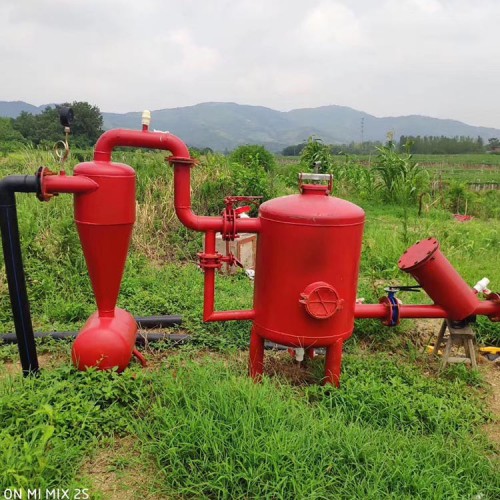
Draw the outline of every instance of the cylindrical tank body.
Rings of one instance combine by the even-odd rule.
[[[354,324],[354,312],[365,214],[361,208],[347,201],[328,196],[327,186],[304,186],[301,194],[269,200],[260,207],[261,229],[258,240],[254,296],[255,319],[253,331],[260,336],[280,344],[298,347],[326,346],[351,336]]]
[[[440,250],[438,241],[434,238],[428,238],[417,243],[408,249],[400,259],[398,265],[401,270],[411,274],[436,304],[444,308],[452,320],[461,320],[473,314],[479,302],[477,296],[472,287],[467,284]]]
[[[135,170],[124,164],[102,161],[93,161],[79,164],[74,171],[75,176],[83,175],[95,181],[99,187],[95,191],[75,195],[74,210],[76,223],[100,315],[112,315],[115,308],[135,220]]]

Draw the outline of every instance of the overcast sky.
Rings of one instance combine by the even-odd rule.
[[[348,106],[379,116],[416,114],[457,119],[475,125],[500,127],[500,0],[58,0],[0,0],[0,100],[23,100],[36,105],[83,99],[99,106],[102,111],[122,112],[185,106],[208,101],[225,101],[265,106],[280,110],[335,104]]]

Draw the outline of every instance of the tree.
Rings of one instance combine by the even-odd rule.
[[[306,143],[304,142],[299,144],[288,146],[283,149],[281,154],[284,156],[299,156],[302,151],[306,145]]]
[[[21,144],[25,141],[21,133],[13,128],[13,120],[9,118],[0,118],[0,152],[4,153],[9,152],[16,149]]]
[[[42,113],[35,115],[25,112],[13,121],[13,127],[27,140],[31,142],[35,145],[46,144],[51,144],[56,142],[64,137],[64,130],[60,123],[59,118],[58,107],[47,107]],[[81,102],[75,101],[70,104],[66,103],[62,106],[69,106],[73,108],[75,118],[71,128],[71,143],[76,146],[84,148],[92,146],[103,132],[103,120],[99,108],[86,102]]]
[[[487,149],[490,151],[496,151],[499,147],[500,149],[500,140],[497,138],[489,138],[488,141]]]
[[[84,147],[92,147],[103,132],[103,119],[99,108],[86,102],[79,102],[75,101],[68,106],[73,107],[74,115],[74,122],[71,127],[72,139],[77,146]]]

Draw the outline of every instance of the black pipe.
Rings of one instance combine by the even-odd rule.
[[[135,317],[138,327],[142,329],[158,329],[181,325],[182,323],[182,317],[177,315],[160,315],[158,316]],[[78,332],[34,332],[34,338],[41,338],[50,337],[56,340],[61,340],[75,338]],[[0,335],[0,341],[7,343],[17,343],[17,336],[13,333]],[[165,337],[165,334],[146,334],[146,339],[154,341]]]
[[[157,329],[181,325],[182,323],[182,317],[175,315],[162,315],[158,316],[136,317],[135,318],[139,328],[146,329]]]
[[[26,280],[23,266],[18,224],[15,192],[35,193],[39,192],[39,179],[35,176],[8,176],[0,181],[0,227],[2,239],[2,243],[6,272],[19,352],[24,375],[37,374],[39,367],[26,287]]]
[[[145,334],[138,334],[136,340],[136,344],[141,346],[146,344],[146,342],[155,342],[165,340],[174,342],[177,344],[183,344],[190,340],[191,336],[186,334],[173,334],[151,333],[147,333]],[[35,338],[51,338],[55,340],[73,340],[78,334],[78,332],[37,332],[33,334]],[[0,342],[7,344],[13,344],[17,343],[17,336],[12,333],[0,335]]]

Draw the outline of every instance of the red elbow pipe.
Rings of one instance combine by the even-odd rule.
[[[175,157],[170,160],[174,165],[174,205],[176,213],[181,223],[190,229],[203,232],[211,231],[220,232],[223,230],[223,221],[221,217],[205,216],[196,215],[192,210],[191,203],[190,164]],[[248,232],[255,233],[259,232],[261,223],[259,218],[238,218],[236,221],[236,228],[238,232]]]
[[[144,126],[142,131],[119,129],[110,130],[101,135],[95,146],[94,155],[94,161],[111,161],[112,153],[115,147],[137,147],[170,151],[173,155],[168,159],[174,166],[174,202],[176,213],[180,221],[187,227],[197,231],[222,230],[223,223],[221,217],[199,216],[192,211],[191,204],[190,169],[194,162],[191,158],[188,148],[182,140],[172,134],[164,132],[151,132]],[[236,224],[237,230],[241,232],[258,232],[260,228],[260,219],[237,219]]]
[[[167,132],[151,132],[147,130],[140,131],[123,129],[114,129],[108,131],[101,135],[95,146],[94,157],[94,161],[110,161],[114,148],[119,147],[133,147],[164,150],[169,151],[176,157],[190,160],[190,156],[188,148],[183,141],[174,135]]]

